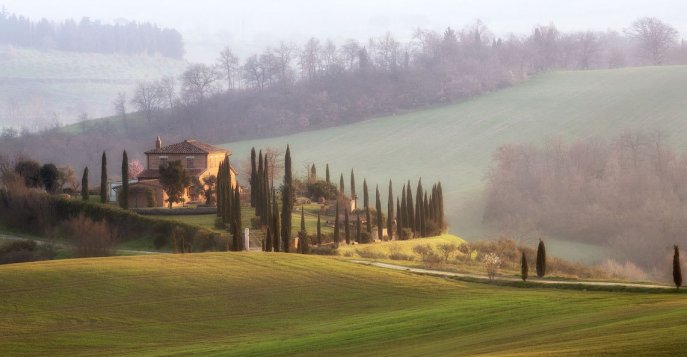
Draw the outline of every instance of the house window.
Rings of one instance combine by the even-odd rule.
[[[186,157],[186,167],[189,169],[194,168],[194,157]]]
[[[168,163],[168,157],[166,156],[160,156],[159,159],[160,166],[166,166]]]

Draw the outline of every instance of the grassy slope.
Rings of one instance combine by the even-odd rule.
[[[0,355],[185,355],[193,353],[207,355],[460,355],[484,353],[495,355],[530,354],[569,355],[617,354],[674,355],[687,348],[687,341],[679,339],[687,314],[686,301],[676,294],[642,294],[522,289],[456,282],[363,266],[330,258],[298,255],[241,253],[186,254],[70,260],[0,266]]]
[[[283,148],[290,143],[296,168],[302,168],[301,163],[315,163],[320,169],[329,162],[333,178],[337,184],[339,172],[343,172],[348,186],[348,174],[353,167],[358,174],[357,182],[361,184],[364,175],[372,185],[379,184],[386,208],[386,186],[393,178],[397,194],[402,178],[416,180],[421,175],[424,182],[442,181],[452,231],[468,239],[487,237],[489,232],[482,227],[479,200],[483,187],[483,180],[495,149],[506,143],[526,142],[541,143],[550,138],[559,136],[568,139],[596,136],[616,136],[625,129],[644,129],[661,128],[671,135],[672,142],[680,149],[685,149],[680,134],[687,132],[687,112],[683,109],[687,94],[683,86],[687,81],[687,66],[671,67],[650,67],[578,72],[553,72],[540,75],[523,84],[464,102],[406,114],[380,118],[351,125],[276,138],[229,143],[224,146],[234,151],[235,160],[247,159],[251,146],[262,147],[271,146]],[[566,247],[568,256],[577,247]]]
[[[136,82],[142,80],[152,80],[168,75],[179,75],[185,66],[185,62],[161,57],[95,54],[54,51],[46,51],[0,46],[0,125],[21,125],[29,126],[34,124],[33,118],[39,116],[48,119],[53,111],[59,114],[58,120],[63,123],[72,121],[81,113],[86,113],[91,117],[107,115],[113,111],[111,103],[118,92],[126,92],[130,95]]]

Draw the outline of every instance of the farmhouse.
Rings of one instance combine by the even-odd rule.
[[[170,162],[179,161],[185,169],[189,176],[198,178],[200,182],[210,176],[217,176],[220,164],[226,156],[231,156],[230,151],[202,142],[190,139],[162,147],[162,139],[158,136],[155,141],[155,148],[145,152],[146,158],[145,168],[138,176],[138,182],[129,185],[129,204],[131,208],[150,207],[164,207],[167,196],[159,182],[160,175],[159,168]],[[189,187],[184,195],[185,202],[194,201],[199,199]],[[231,166],[231,186],[236,187],[236,170]]]

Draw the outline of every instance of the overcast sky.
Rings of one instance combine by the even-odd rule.
[[[340,40],[351,38],[363,40],[371,36],[379,36],[390,30],[398,39],[407,39],[414,28],[419,27],[440,30],[448,26],[459,28],[480,18],[496,35],[529,32],[533,25],[554,23],[560,30],[614,29],[621,30],[638,17],[655,16],[671,24],[684,36],[687,31],[687,0],[606,0],[562,0],[426,0],[422,1],[308,0],[279,1],[275,0],[224,1],[218,0],[168,1],[154,0],[0,0],[1,4],[9,11],[36,19],[45,17],[52,20],[79,19],[85,16],[108,23],[120,20],[150,21],[165,27],[174,27],[182,33],[186,43],[187,59],[191,61],[211,61],[222,46],[229,45],[242,55],[262,50],[266,46],[285,41],[301,43],[310,36]]]

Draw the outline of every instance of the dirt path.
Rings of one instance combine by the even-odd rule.
[[[350,260],[355,263],[402,271],[406,271],[414,273],[448,277],[466,278],[489,281],[488,277],[485,275],[462,273],[450,272],[430,269],[414,268],[403,266],[385,263],[360,260]],[[551,280],[545,279],[529,278],[528,281],[544,284],[569,285],[573,286],[576,285],[590,286],[611,287],[643,288],[658,289],[676,289],[672,286],[653,284],[630,283],[610,282],[584,281]],[[497,276],[494,280],[516,282],[522,281],[521,279],[512,277],[501,277]]]

